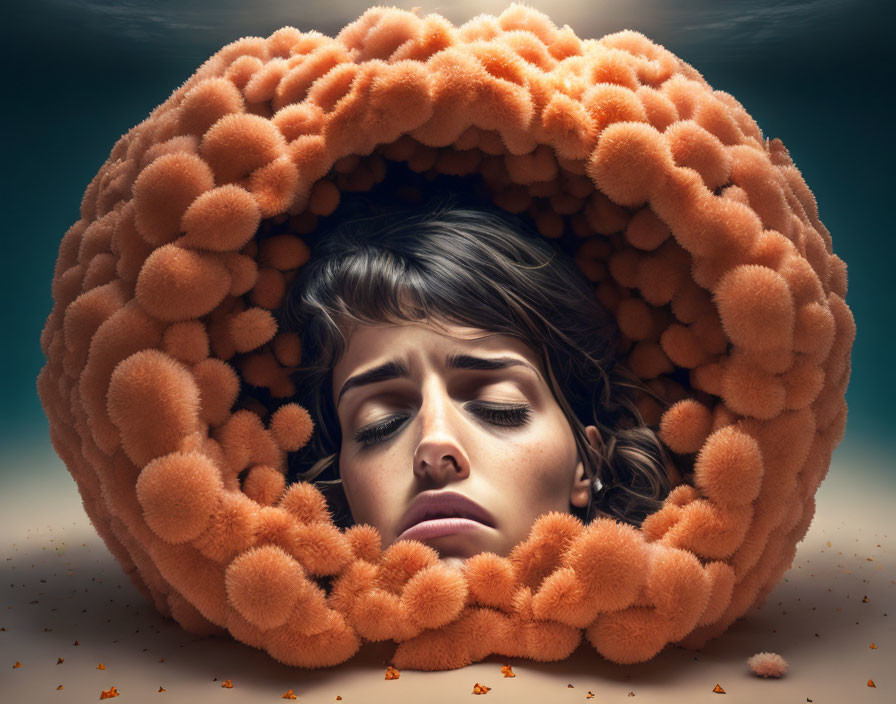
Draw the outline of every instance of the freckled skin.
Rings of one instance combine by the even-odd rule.
[[[536,518],[550,511],[569,512],[572,506],[582,507],[588,504],[589,482],[569,424],[543,377],[538,355],[520,339],[475,328],[446,325],[448,335],[425,323],[405,323],[398,325],[359,325],[351,331],[346,352],[333,369],[333,399],[347,379],[390,360],[401,360],[409,369],[411,377],[395,378],[346,390],[336,409],[343,436],[338,466],[354,522],[370,524],[381,533],[384,549],[397,540],[403,516],[422,491],[456,491],[478,503],[493,515],[495,526],[423,540],[439,552],[443,564],[459,568],[466,558],[487,550],[505,556],[527,536]],[[520,366],[488,371],[448,368],[445,359],[449,352],[491,358],[508,356],[527,361],[535,370]],[[529,419],[521,425],[500,425],[476,412],[477,404],[529,405]],[[368,447],[355,440],[356,431],[400,418],[386,427],[388,435]],[[586,429],[588,440],[596,447],[600,437],[594,425]]]

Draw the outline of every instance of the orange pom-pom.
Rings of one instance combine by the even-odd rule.
[[[210,166],[198,156],[184,152],[177,152],[159,157],[146,167],[137,178],[133,187],[136,221],[136,227],[147,242],[158,245],[173,241],[181,232],[181,218],[195,199],[203,193],[214,187],[215,179]]]
[[[729,338],[737,345],[752,349],[763,349],[792,346],[795,314],[792,295],[785,279],[777,272],[764,266],[747,264],[736,266],[723,275],[715,290],[715,296],[724,329]]]
[[[236,181],[249,175],[257,169],[268,164],[284,153],[286,145],[285,139],[276,127],[266,118],[252,114],[241,113],[226,115],[217,121],[204,135],[200,149],[201,154],[211,167],[218,185]]]
[[[272,310],[280,306],[286,291],[286,282],[282,273],[272,267],[262,267],[258,272],[258,276],[250,296],[251,300],[255,305]]]
[[[265,465],[254,465],[249,471],[243,483],[242,488],[244,494],[260,505],[269,506],[274,504],[282,496],[285,486],[285,476],[275,468]]]
[[[248,191],[234,184],[227,184],[207,191],[195,199],[183,216],[181,227],[186,234],[177,241],[180,246],[197,248],[223,252],[228,251],[236,251],[249,241],[255,233],[261,220],[261,213],[254,197]]]
[[[710,410],[703,404],[693,399],[684,399],[672,405],[663,415],[659,431],[660,438],[675,453],[690,453],[698,451],[711,431],[712,417]]]
[[[192,375],[184,366],[159,350],[143,350],[132,355],[118,364],[111,376],[108,394],[108,409],[110,418],[120,430],[123,448],[135,465],[141,467],[154,458],[175,451],[183,437],[198,430],[199,391]]]
[[[283,625],[288,619],[297,603],[310,585],[305,578],[305,571],[299,563],[279,546],[271,545],[260,545],[241,554],[227,568],[225,580],[228,601],[247,621],[264,630],[268,630]]]
[[[199,82],[184,95],[179,107],[179,123],[181,131],[201,137],[218,119],[227,114],[240,112],[244,106],[243,97],[235,85],[224,77],[213,77]]]
[[[272,344],[273,351],[277,359],[283,366],[288,367],[298,366],[301,360],[301,341],[298,335],[292,332],[281,332],[276,335]]]
[[[197,452],[175,452],[155,459],[144,467],[137,480],[136,491],[147,525],[163,540],[172,544],[183,543],[195,539],[207,528],[214,514],[213,510],[217,497],[224,489],[219,470],[207,456]]]
[[[331,518],[326,499],[321,492],[314,484],[303,481],[298,481],[291,484],[287,489],[279,505],[286,510],[298,520],[303,523],[322,522],[328,522]]]
[[[230,274],[231,278],[230,288],[228,292],[230,296],[240,296],[251,290],[255,285],[257,281],[259,273],[258,265],[251,257],[236,253],[226,253],[221,257]]]
[[[770,652],[760,652],[747,659],[747,663],[753,673],[762,677],[773,677],[778,678],[783,676],[786,672],[788,667],[788,663],[783,657],[776,653]]]
[[[261,264],[273,267],[281,271],[291,270],[302,266],[310,256],[310,249],[301,239],[292,235],[275,235],[264,240],[260,244],[258,260]]]
[[[709,436],[696,458],[694,469],[694,480],[697,487],[711,500],[726,505],[739,505],[751,503],[758,495],[761,487],[764,470],[761,451],[755,439],[733,426],[727,426],[716,431]]]
[[[314,424],[307,410],[298,404],[290,403],[282,406],[272,415],[270,422],[270,429],[276,443],[282,450],[290,452],[295,451],[306,445],[312,435]]]
[[[183,249],[173,244],[158,247],[147,259],[137,279],[136,298],[146,311],[161,320],[178,321],[197,318],[210,312],[224,299],[230,289],[231,281],[229,270],[216,255]]]
[[[186,321],[170,325],[164,333],[162,342],[164,351],[176,359],[188,364],[195,364],[208,357],[210,352],[209,341],[205,326],[201,321]]]
[[[237,352],[246,352],[257,348],[269,341],[275,336],[277,325],[270,311],[260,308],[251,308],[247,310],[233,315],[230,321],[230,331]]]
[[[234,369],[227,363],[219,359],[212,358],[201,361],[193,367],[193,374],[200,393],[200,416],[203,421],[212,425],[218,425],[227,420],[230,410],[235,402],[239,392],[240,381]]]
[[[648,201],[655,190],[663,184],[665,173],[673,168],[672,156],[662,134],[649,124],[624,122],[610,125],[601,132],[597,147],[592,154],[588,163],[587,172],[601,191],[618,204],[625,206],[640,206]]]

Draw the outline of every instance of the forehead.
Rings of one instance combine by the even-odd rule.
[[[514,336],[473,327],[442,323],[439,327],[423,322],[375,325],[358,324],[347,335],[348,342],[345,353],[333,368],[334,387],[353,373],[399,356],[404,358],[409,351],[420,350],[436,355],[434,361],[439,362],[451,351],[498,353],[499,352],[515,354],[531,363],[537,370],[540,366],[538,356],[532,348],[522,340]]]

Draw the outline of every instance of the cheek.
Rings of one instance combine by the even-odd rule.
[[[376,460],[357,455],[341,459],[339,469],[343,487],[355,523],[368,523],[382,532],[388,525],[395,507],[390,505],[400,494],[396,485],[398,478],[389,474],[389,467],[396,464],[388,462],[388,457],[380,456]]]
[[[525,447],[521,447],[516,464],[517,482],[525,488],[528,503],[539,505],[556,505],[564,510],[577,459],[577,454],[573,434],[565,420],[560,424],[554,419],[548,419],[526,441]]]

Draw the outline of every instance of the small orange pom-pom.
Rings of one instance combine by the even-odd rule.
[[[711,431],[712,421],[712,415],[709,409],[701,403],[693,399],[683,399],[670,407],[663,415],[660,426],[659,434],[664,443],[675,453],[690,453],[698,451]]]
[[[760,652],[748,658],[747,662],[752,672],[762,677],[782,677],[786,672],[788,667],[788,663],[783,657],[776,653],[770,652]]]
[[[237,352],[247,352],[259,347],[272,339],[276,333],[277,325],[270,311],[260,308],[250,308],[234,315],[230,321],[230,331]]]
[[[258,504],[265,506],[273,505],[282,495],[285,487],[285,477],[280,471],[273,467],[259,464],[252,467],[249,471],[242,485],[243,493]]]
[[[308,261],[310,254],[310,249],[301,239],[292,235],[285,234],[272,236],[261,241],[258,261],[262,264],[273,267],[281,271],[285,271],[298,268]]]
[[[307,410],[298,404],[290,403],[282,406],[272,415],[270,422],[270,429],[276,443],[283,450],[289,452],[295,451],[307,444],[313,432],[314,424]]]

